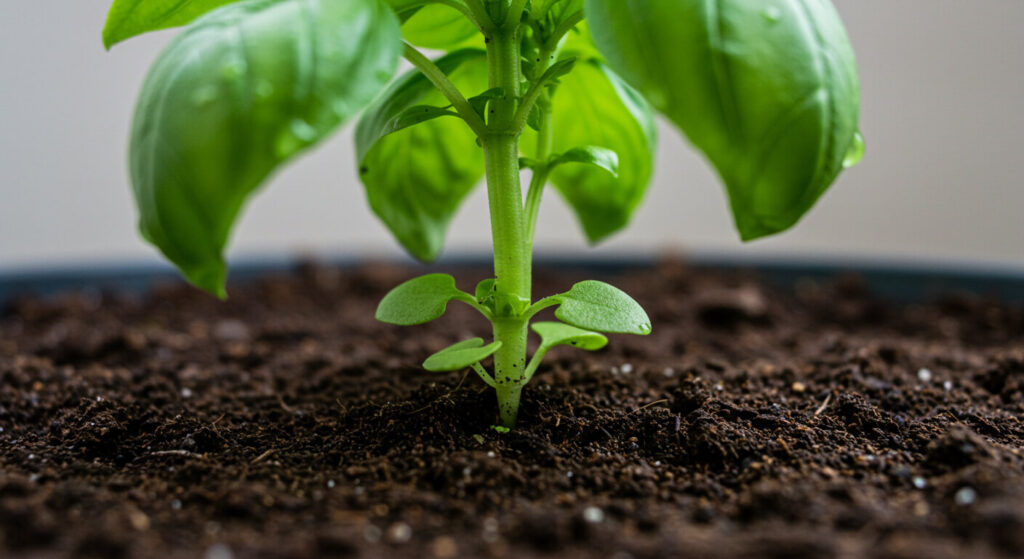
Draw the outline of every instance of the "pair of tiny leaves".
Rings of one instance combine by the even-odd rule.
[[[651,331],[651,324],[647,315],[640,305],[620,289],[603,282],[588,280],[575,284],[568,292],[549,297],[549,301],[558,305],[554,315],[564,323],[587,330],[610,333],[648,335]],[[458,289],[452,276],[445,274],[428,274],[407,281],[391,290],[380,303],[376,312],[376,319],[391,324],[407,326],[427,323],[444,315],[448,303],[453,300],[473,301],[483,305],[487,302],[486,295],[494,290],[486,287],[491,280],[485,280],[478,288],[476,298]]]
[[[473,338],[452,345],[428,357],[423,364],[424,369],[434,372],[443,372],[459,370],[477,364],[497,352],[502,346],[501,341],[485,345],[481,338]],[[537,322],[530,326],[541,338],[541,344],[537,351],[541,355],[556,346],[565,345],[589,351],[595,351],[607,346],[608,340],[604,335],[558,322]]]

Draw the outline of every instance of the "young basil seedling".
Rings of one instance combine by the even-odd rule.
[[[430,356],[423,365],[430,372],[471,368],[496,392],[502,429],[515,425],[522,388],[534,376],[544,355],[558,344],[596,351],[608,342],[602,333],[649,334],[652,326],[644,310],[624,292],[598,281],[582,281],[567,292],[534,301],[531,291],[532,245],[543,192],[549,183],[567,200],[590,242],[598,242],[626,226],[650,183],[656,144],[655,110],[673,122],[715,167],[724,182],[737,229],[745,241],[791,228],[865,148],[858,130],[859,88],[852,47],[829,0],[392,0],[114,0],[103,35],[107,47],[141,33],[181,25],[189,26],[160,55],[146,80],[134,115],[129,160],[141,233],[198,286],[223,297],[227,271],[223,253],[236,218],[250,195],[276,170],[361,112],[355,134],[358,169],[370,206],[411,255],[428,262],[440,256],[450,220],[466,195],[484,178],[487,185],[494,254],[494,278],[481,282],[472,294],[459,290],[451,276],[435,273],[402,283],[382,300],[377,319],[402,326],[438,319],[452,300],[469,305],[492,323],[493,343],[474,337]],[[537,313],[552,306],[559,321],[533,324],[541,345],[527,362],[528,324]],[[415,68],[394,79],[400,56]],[[525,167],[533,172],[524,198],[520,174]],[[446,52],[432,61],[417,46]]]

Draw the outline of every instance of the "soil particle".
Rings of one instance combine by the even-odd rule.
[[[930,303],[897,305],[873,298],[864,281],[850,275],[831,282],[800,281],[792,292],[779,291],[744,273],[697,271],[677,262],[606,279],[632,294],[648,309],[655,328],[651,337],[616,337],[599,353],[554,349],[524,393],[519,427],[506,435],[495,432],[494,396],[472,374],[430,374],[417,367],[427,355],[455,341],[485,334],[489,326],[469,310],[454,305],[433,325],[401,329],[373,321],[373,308],[386,291],[417,271],[378,264],[345,270],[310,265],[234,289],[226,304],[181,285],[156,286],[146,297],[90,290],[45,298],[23,296],[0,310],[0,556],[55,557],[394,557],[823,558],[1010,557],[1024,555],[1024,341],[1024,309],[972,296],[950,294]],[[539,270],[536,294],[562,292],[582,277],[577,270]],[[466,289],[487,276],[486,270],[464,269],[456,275]]]

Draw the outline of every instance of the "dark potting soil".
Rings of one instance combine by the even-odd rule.
[[[509,434],[496,434],[494,397],[473,374],[428,374],[416,366],[430,353],[461,338],[487,334],[487,323],[454,302],[445,318],[425,327],[397,328],[374,322],[373,311],[384,291],[418,272],[381,265],[346,271],[317,267],[235,288],[226,304],[186,287],[165,286],[144,297],[93,293],[16,300],[0,313],[0,555],[12,557],[237,557],[739,557],[1007,557],[1024,555],[1024,310],[969,296],[950,296],[927,304],[895,305],[875,300],[856,279],[799,284],[794,293],[774,291],[748,275],[699,271],[668,263],[612,279],[649,309],[655,330],[649,338],[614,336],[608,348],[596,353],[554,350],[524,395],[519,427]],[[537,274],[537,295],[567,289],[580,273],[543,270]],[[485,270],[462,270],[459,284],[470,289]]]

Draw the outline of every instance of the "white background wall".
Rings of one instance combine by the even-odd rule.
[[[848,171],[795,230],[742,247],[733,232],[722,190],[711,170],[671,128],[664,127],[654,183],[631,228],[590,255],[669,249],[732,251],[755,254],[847,255],[1024,264],[1024,33],[1024,0],[836,0],[858,53],[863,91],[862,125],[869,151],[861,165]],[[157,261],[154,251],[138,240],[125,168],[125,141],[134,99],[150,62],[176,30],[133,39],[108,53],[101,47],[100,32],[110,0],[1,0],[0,5],[0,269],[97,261]],[[349,128],[280,174],[248,209],[235,235],[232,255],[281,254],[298,251],[400,257],[401,251],[369,211],[356,176]],[[586,247],[567,208],[554,195],[547,197],[538,232],[538,249],[582,254]],[[488,251],[489,237],[485,193],[479,188],[461,211],[449,236],[449,253]]]

